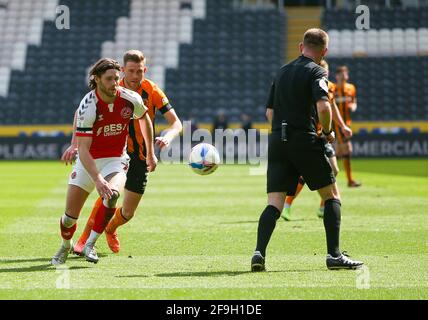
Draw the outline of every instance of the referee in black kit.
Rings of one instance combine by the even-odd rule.
[[[331,126],[332,111],[328,99],[328,91],[327,72],[319,64],[327,52],[328,36],[324,30],[314,28],[306,31],[304,35],[303,41],[300,45],[301,56],[280,68],[271,86],[266,114],[272,125],[272,133],[269,140],[267,182],[268,204],[260,216],[258,228],[257,245],[251,264],[251,271],[264,271],[266,250],[269,241],[284,205],[285,197],[287,193],[291,195],[295,193],[299,177],[303,176],[310,190],[317,190],[325,203],[324,220],[327,242],[327,253],[326,263],[328,269],[355,269],[362,266],[362,262],[352,260],[339,250],[339,240],[341,216],[341,205],[339,191],[332,169],[324,152],[324,143],[322,138],[316,134],[317,122],[322,126],[322,135],[330,142],[334,142],[334,133]]]

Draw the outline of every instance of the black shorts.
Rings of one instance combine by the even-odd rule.
[[[323,140],[315,135],[303,132],[288,134],[288,142],[282,142],[278,133],[272,133],[269,138],[268,160],[267,183],[267,192],[285,192],[289,195],[294,195],[300,176],[302,176],[311,190],[317,190],[336,182],[334,174],[327,157],[325,153],[325,145]]]
[[[125,186],[126,190],[140,194],[144,194],[147,182],[148,173],[147,166],[145,160],[142,160],[137,156],[133,154],[129,154],[130,158],[129,167],[127,174],[127,178]]]

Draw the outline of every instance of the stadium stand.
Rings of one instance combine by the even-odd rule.
[[[114,39],[116,20],[121,16],[126,16],[129,12],[129,0],[119,1],[114,0],[96,1],[70,0],[64,0],[60,3],[69,7],[71,19],[71,29],[57,30],[55,23],[57,0],[14,1],[8,0],[1,14],[9,20],[25,21],[27,17],[35,12],[35,19],[30,21],[31,31],[27,39],[29,44],[25,53],[17,54],[19,58],[26,55],[25,68],[13,68],[10,74],[9,89],[6,97],[0,97],[0,124],[55,124],[68,123],[72,121],[74,112],[81,98],[88,89],[86,77],[88,67],[101,56],[101,44],[105,41]],[[0,33],[5,37],[13,37],[9,34],[27,34],[25,30],[20,33],[20,24],[12,24],[12,28],[5,22],[1,27]],[[36,23],[43,23],[41,27],[33,29]],[[12,57],[8,56],[5,60],[6,64]],[[41,34],[41,42],[37,43]]]
[[[339,9],[324,10],[323,25],[327,29],[331,39],[329,55],[328,59],[331,65],[331,77],[334,82],[334,71],[337,66],[344,64],[349,67],[351,80],[357,87],[359,111],[354,114],[353,119],[361,121],[385,121],[428,120],[428,95],[425,89],[428,84],[427,76],[428,60],[428,8],[370,9],[370,30],[355,30],[355,11]]]
[[[284,29],[285,20],[282,14],[273,7],[255,9],[234,7],[232,1],[226,0],[217,1],[207,0],[207,8],[206,19],[199,19],[195,21],[193,31],[193,43],[181,45],[179,55],[179,67],[175,69],[168,69],[166,75],[166,91],[184,118],[196,117],[202,122],[211,122],[219,109],[226,109],[230,122],[238,121],[241,113],[246,112],[256,121],[265,121],[264,112],[267,92],[272,76],[283,61]]]
[[[225,110],[231,123],[238,122],[242,113],[250,114],[253,122],[265,122],[264,105],[271,78],[286,56],[287,38],[297,42],[286,31],[287,16],[273,5],[238,5],[239,1],[225,0],[127,0],[119,2],[114,0],[97,1],[65,0],[60,3],[69,7],[71,12],[71,30],[58,30],[55,26],[57,0],[12,1],[0,0],[0,125],[29,125],[70,124],[75,109],[82,95],[87,91],[86,76],[89,66],[101,56],[110,56],[120,60],[123,52],[131,47],[143,50],[148,58],[148,76],[163,88],[183,119],[195,118],[199,123],[211,123],[219,110]],[[333,79],[334,68],[340,64],[347,64],[351,72],[351,81],[357,85],[359,108],[352,118],[358,121],[401,121],[428,120],[428,96],[425,89],[428,85],[428,7],[415,8],[371,9],[371,29],[367,31],[355,30],[355,10],[337,9],[288,9],[290,14],[303,10],[302,19],[312,15],[328,30],[331,38],[329,58]]]
[[[14,1],[4,0],[0,10],[0,36],[5,39],[0,62],[0,125],[23,124],[67,124],[72,121],[73,113],[83,94],[87,91],[86,74],[90,65],[102,56],[111,56],[119,60],[126,49],[135,48],[143,50],[148,58],[148,76],[164,88],[182,117],[194,115],[201,121],[211,121],[218,108],[230,110],[232,121],[238,121],[242,111],[246,111],[255,117],[262,118],[266,94],[272,75],[282,62],[284,40],[283,17],[274,6],[251,8],[236,7],[231,0],[131,0],[119,1],[111,0],[99,1],[65,0],[60,3],[69,7],[71,15],[71,29],[59,31],[55,26],[57,0]],[[23,28],[19,21],[27,20],[31,16]]]

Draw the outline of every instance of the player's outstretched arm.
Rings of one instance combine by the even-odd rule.
[[[83,165],[86,170],[94,182],[97,190],[100,196],[104,198],[110,199],[113,194],[109,184],[103,177],[99,172],[97,168],[94,160],[89,152],[92,141],[92,137],[79,137],[78,135],[77,139],[79,158]]]
[[[163,115],[168,122],[170,127],[166,129],[166,133],[164,136],[158,137],[155,138],[155,142],[161,149],[169,147],[170,143],[179,135],[182,130],[182,124],[180,120],[174,110],[175,109],[171,109]]]
[[[153,125],[151,120],[147,112],[143,115],[143,117],[139,119],[140,125],[144,139],[145,144],[147,152],[146,158],[146,162],[148,169],[149,173],[150,172],[154,171],[157,165],[157,161],[158,161],[154,153],[154,138]]]
[[[76,127],[77,109],[74,115],[73,127],[71,144],[64,152],[61,157],[61,161],[63,161],[66,165],[70,164],[70,166],[73,162],[73,160],[74,160],[78,150],[76,137],[75,135],[76,131]]]

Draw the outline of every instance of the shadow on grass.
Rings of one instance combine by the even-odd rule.
[[[13,273],[30,272],[51,271],[56,269],[56,267],[52,266],[49,262],[49,264],[38,265],[34,266],[18,268],[14,268],[0,269],[0,273]],[[72,270],[87,269],[91,267],[83,266],[71,266],[73,267],[68,267],[67,270]],[[64,266],[60,266],[57,268],[64,268]]]
[[[256,220],[254,221],[241,221],[223,222],[222,222],[218,224],[225,225],[242,224],[258,223],[260,221]],[[293,219],[289,221],[285,221],[284,219],[280,219],[281,221],[288,222],[294,222],[309,221],[313,221],[317,219],[301,218],[294,219],[293,217]]]
[[[19,263],[36,262],[49,262],[51,259],[51,257],[48,258],[44,257],[45,258],[39,257],[41,258],[23,259],[0,259],[0,265],[3,264]],[[77,256],[68,256],[70,257],[66,260],[72,260],[83,259],[83,257]]]
[[[258,273],[253,272],[249,271],[215,271],[209,272],[211,271],[203,272],[184,272],[166,273],[154,274],[153,277],[208,277],[231,276],[237,276],[245,274],[260,274],[283,273],[290,273],[313,272],[317,272],[321,271],[312,269],[310,270],[305,270],[283,270],[269,271]],[[126,275],[122,276],[116,276],[116,278],[145,278],[150,277],[147,275]]]
[[[225,222],[218,223],[221,224],[227,225],[232,224],[245,224],[254,223],[258,223],[258,220],[254,220],[256,221],[239,221]]]
[[[208,271],[206,272],[184,272],[168,273],[156,274],[153,276],[160,277],[206,277],[227,276],[236,276],[244,274],[250,274],[255,272],[247,271],[211,271],[213,272]],[[288,271],[284,270],[286,271],[268,271],[263,273],[276,273],[295,272],[293,271]],[[301,270],[302,272],[305,271],[309,271],[307,270]]]

